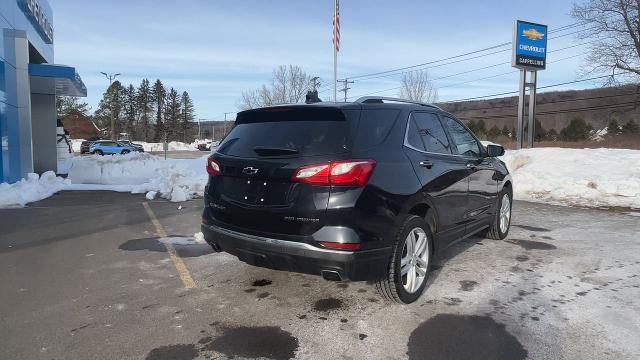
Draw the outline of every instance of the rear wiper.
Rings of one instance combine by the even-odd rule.
[[[275,147],[265,147],[257,146],[253,148],[254,153],[255,152],[261,156],[270,156],[285,155],[289,155],[298,154],[299,152],[298,150],[289,148]]]

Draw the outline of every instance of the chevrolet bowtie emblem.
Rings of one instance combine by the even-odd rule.
[[[259,170],[259,169],[251,167],[245,167],[244,169],[243,167],[242,173],[248,175],[255,175]]]
[[[523,36],[528,38],[530,40],[542,40],[540,39],[544,38],[544,34],[540,32],[533,28],[527,30],[524,30],[522,33]]]

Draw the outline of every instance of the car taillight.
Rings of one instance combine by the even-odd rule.
[[[343,161],[338,161],[301,167],[295,171],[292,177],[292,181],[302,182],[317,185],[349,185],[362,187],[366,184],[375,167],[375,160],[345,160]]]
[[[216,176],[220,174],[220,165],[214,160],[210,158],[207,161],[207,165],[206,167],[208,174],[212,176]]]

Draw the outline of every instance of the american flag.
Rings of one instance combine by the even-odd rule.
[[[339,51],[340,45],[340,23],[339,4],[339,0],[335,0],[335,9],[333,21],[333,43],[336,51]]]

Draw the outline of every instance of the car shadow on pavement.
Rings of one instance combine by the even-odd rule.
[[[213,253],[210,245],[198,243],[191,237],[179,235],[170,235],[166,237],[152,237],[129,240],[123,243],[118,247],[120,250],[131,251],[167,252],[166,244],[171,244],[175,249],[179,256],[185,258],[197,257]]]

